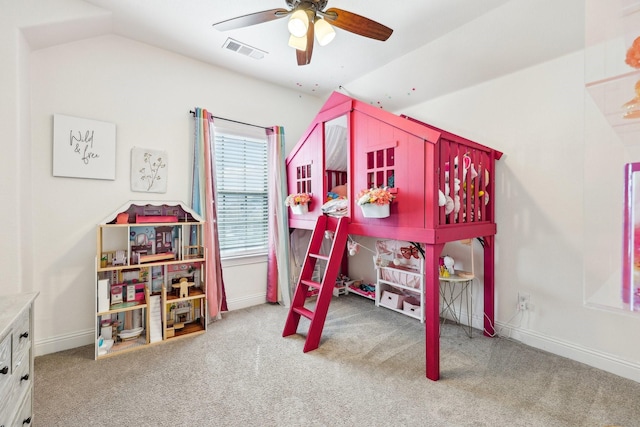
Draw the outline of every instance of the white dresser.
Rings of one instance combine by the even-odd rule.
[[[38,292],[4,296],[0,296],[0,427],[14,427],[33,425],[33,305]]]

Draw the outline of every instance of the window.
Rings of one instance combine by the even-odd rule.
[[[395,147],[387,147],[389,148],[380,149],[366,153],[367,157],[367,182],[368,188],[381,187],[386,186],[391,187],[395,187],[394,179]]]
[[[308,165],[298,166],[296,169],[297,176],[296,179],[296,193],[312,193],[311,182],[312,182],[311,177],[311,164],[306,164]]]
[[[230,130],[216,126],[214,133],[214,143],[217,195],[217,214],[221,257],[235,257],[266,254],[268,248],[267,197],[267,140],[264,132]]]

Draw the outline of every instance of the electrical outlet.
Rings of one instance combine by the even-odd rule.
[[[520,311],[525,311],[529,309],[530,303],[530,294],[521,292],[518,292],[518,298],[517,309]]]

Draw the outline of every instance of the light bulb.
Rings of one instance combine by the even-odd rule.
[[[331,25],[323,19],[318,19],[315,24],[315,33],[317,41],[320,46],[324,46],[331,42],[335,37],[336,34],[335,31]]]
[[[306,49],[307,43],[307,39],[306,35],[302,37],[296,37],[292,34],[289,39],[288,45],[298,50],[305,51]]]
[[[356,253],[357,252],[353,249],[351,249],[350,251],[349,249],[349,254],[350,256],[354,256]]]
[[[400,263],[400,259],[396,258],[395,257],[393,261],[394,265],[400,265],[401,261]]]
[[[303,10],[299,9],[294,12],[291,16],[288,22],[288,29],[291,35],[297,37],[301,37],[307,33],[309,23],[309,19],[307,13]]]

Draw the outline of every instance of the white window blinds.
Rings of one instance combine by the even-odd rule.
[[[216,177],[218,226],[221,256],[226,257],[266,254],[268,246],[267,199],[267,152],[266,135],[262,138],[229,133],[216,128],[214,144]]]

